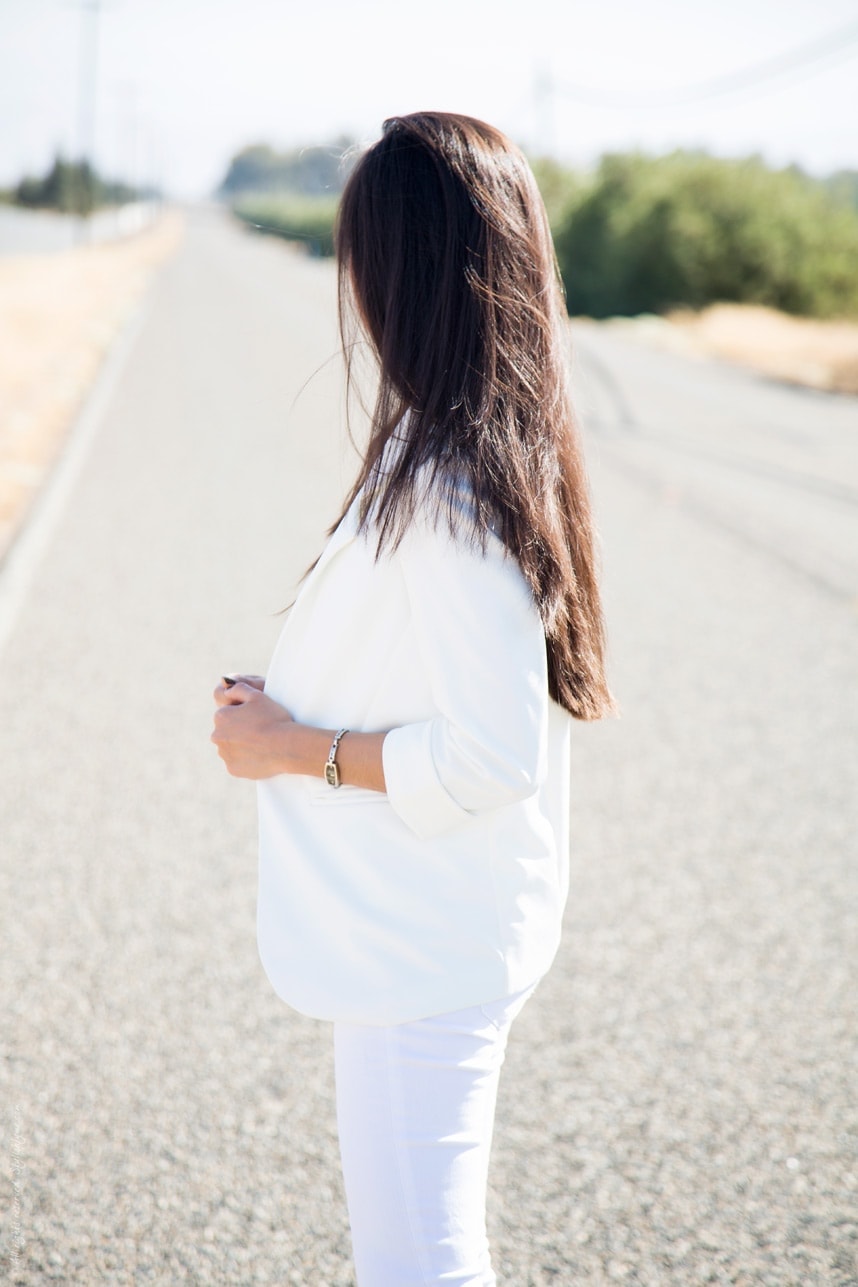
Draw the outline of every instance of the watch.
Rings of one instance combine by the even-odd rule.
[[[338,730],[334,738],[329,751],[327,760],[324,766],[324,776],[327,783],[332,787],[336,788],[340,786],[340,779],[339,770],[336,761],[336,753],[341,740],[349,730],[345,728]]]

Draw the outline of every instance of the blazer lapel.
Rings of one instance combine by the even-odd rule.
[[[358,500],[356,499],[328,540],[316,563],[307,575],[299,588],[298,593],[285,623],[285,628],[291,628],[296,616],[300,616],[303,609],[312,597],[311,589],[318,584],[320,579],[335,557],[345,549],[356,538],[358,521]]]
[[[363,493],[359,492],[338,526],[329,539],[318,560],[301,585],[286,623],[287,628],[312,598],[312,588],[318,585],[320,579],[335,557],[355,539],[357,533],[359,510]],[[399,432],[399,427],[390,436],[376,465],[377,472],[382,475],[389,472],[406,439],[406,435]],[[406,413],[401,426],[407,426],[410,413]]]

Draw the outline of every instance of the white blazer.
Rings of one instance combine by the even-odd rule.
[[[264,690],[302,722],[319,727],[388,732],[382,747],[387,794],[347,785],[332,789],[320,776],[281,775],[258,783],[259,831],[258,945],[263,966],[277,993],[296,1010],[318,1019],[390,1025],[486,1002],[523,989],[544,974],[556,953],[568,886],[569,716],[548,697],[545,643],[540,618],[522,573],[493,534],[485,552],[449,534],[444,513],[435,526],[423,507],[397,550],[376,560],[373,536],[356,535],[357,501],[337,528],[294,603],[272,658]]]

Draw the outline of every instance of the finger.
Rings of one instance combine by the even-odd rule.
[[[237,703],[226,702],[215,710],[213,717],[213,726],[215,731],[224,736],[227,728],[230,726],[230,722],[235,718],[235,713],[234,708],[243,704]]]
[[[225,689],[226,704],[242,704],[254,699],[258,698],[262,695],[258,689],[247,683],[242,679],[237,679],[232,686]]]
[[[221,684],[216,687],[213,694],[215,702],[219,707],[242,704],[247,701],[249,696],[257,690],[251,688],[237,680],[231,687]]]
[[[214,691],[214,699],[217,705],[220,706],[235,704],[234,700],[231,696],[235,688],[228,688],[220,684]]]

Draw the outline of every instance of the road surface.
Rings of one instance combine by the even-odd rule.
[[[353,1282],[337,1158],[329,1028],[289,1012],[272,994],[255,956],[255,790],[226,776],[209,742],[211,689],[223,669],[264,670],[298,577],[317,552],[348,479],[330,264],[308,261],[209,212],[192,219],[182,251],[161,273],[76,433],[58,477],[0,580],[0,756],[2,1087],[0,1118],[0,1270],[11,1283],[301,1284],[326,1287]],[[602,535],[613,679],[623,718],[575,730],[572,885],[565,940],[555,967],[515,1026],[501,1090],[489,1226],[500,1280],[515,1286],[857,1283],[855,1082],[856,760],[858,637],[858,412],[855,400],[794,391],[710,361],[690,362],[581,326],[574,333],[577,385]]]

